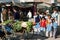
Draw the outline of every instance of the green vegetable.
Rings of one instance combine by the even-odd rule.
[[[2,25],[4,25],[8,24],[12,22],[12,20],[7,20],[3,22]]]
[[[21,22],[20,21],[16,21],[13,25],[13,28],[15,32],[17,30],[18,31],[22,29],[21,24]]]
[[[19,31],[22,29],[21,25],[22,21],[16,21],[14,24],[13,20],[7,20],[2,23],[4,25],[8,24],[12,22],[13,27],[12,27],[15,32],[16,30]],[[29,32],[30,32],[30,31],[32,27],[32,22],[27,21],[26,24],[27,22],[27,27],[26,28],[27,30],[25,31]]]
[[[32,22],[29,22],[28,20],[27,25],[27,29],[26,27],[28,33],[29,31],[30,33],[30,29],[32,28]]]

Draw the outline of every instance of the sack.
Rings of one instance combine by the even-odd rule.
[[[11,26],[6,25],[5,28],[6,31],[9,32],[12,30]]]

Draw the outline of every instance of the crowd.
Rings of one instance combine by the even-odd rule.
[[[12,20],[10,19],[17,20],[24,21],[26,19],[27,20],[32,18],[32,14],[31,10],[29,10],[23,11],[19,9],[18,11],[18,9],[13,7],[12,9],[7,8],[9,9],[4,8],[1,13],[1,20],[0,21],[3,21],[1,22],[8,20]],[[26,11],[27,11],[27,12],[26,13]]]
[[[33,25],[34,32],[38,34],[42,32],[44,32],[45,36],[48,37],[54,37],[55,39],[57,30],[58,24],[58,16],[59,14],[57,10],[55,9],[54,9],[52,14],[50,14],[49,10],[47,10],[44,12],[36,14],[36,12],[33,18],[34,19],[33,23],[34,27]],[[43,36],[43,33],[42,34]]]
[[[46,37],[54,37],[55,39],[57,30],[58,24],[58,18],[59,12],[55,9],[54,8],[52,13],[49,12],[49,10],[44,11],[46,12],[40,12],[42,13],[37,12],[37,14],[35,11],[33,18],[33,26],[34,32],[38,34],[42,32],[44,32]],[[14,21],[19,20],[20,20],[22,16],[23,19],[23,17],[21,11],[20,12],[15,9],[13,9],[13,13],[9,8],[8,10],[4,9],[1,14],[1,20],[2,22],[8,19],[10,20],[11,19],[16,20]],[[31,21],[32,15],[32,11],[31,13],[30,9],[26,16],[27,18],[28,16],[28,21]],[[8,15],[5,14],[9,13],[8,14]],[[6,15],[7,17],[8,18],[5,17]]]

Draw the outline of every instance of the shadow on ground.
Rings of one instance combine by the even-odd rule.
[[[38,34],[29,33],[27,34],[28,33],[22,34],[18,33],[20,34],[16,34],[16,37],[10,36],[4,40],[9,40],[7,39],[12,40],[19,40],[23,39],[24,40],[35,40],[40,39],[38,40],[43,40],[47,39],[44,35],[44,33],[43,36],[41,35],[42,33]],[[60,38],[60,27],[57,28],[57,33],[56,34],[57,38]]]
[[[57,29],[56,36],[58,38],[60,38],[60,25]]]
[[[35,35],[31,34],[25,35],[26,34],[20,35],[16,34],[16,37],[11,37],[4,39],[6,40],[10,39],[8,40],[22,40],[20,39],[29,40],[37,40],[38,39],[43,40],[48,39],[46,37],[42,36],[39,34],[33,34]]]

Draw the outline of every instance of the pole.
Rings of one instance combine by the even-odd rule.
[[[35,1],[34,6],[34,16],[36,12],[37,14],[37,3]]]

